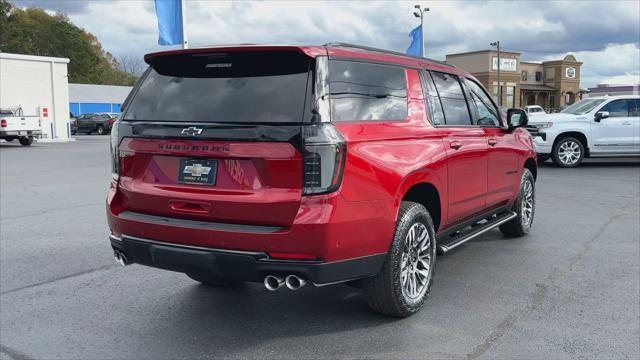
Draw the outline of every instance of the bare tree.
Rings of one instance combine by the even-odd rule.
[[[120,66],[122,71],[123,71],[128,75],[134,78],[138,78],[145,70],[146,66],[141,56],[137,56],[129,54],[124,54],[126,55],[122,55],[118,58],[118,62]]]

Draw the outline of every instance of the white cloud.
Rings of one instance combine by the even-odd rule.
[[[640,85],[640,71],[633,73],[626,73],[623,75],[619,75],[608,77],[601,78],[598,84],[610,84],[633,85]]]
[[[546,57],[557,59],[570,52],[583,62],[582,87],[592,86],[604,80],[631,75],[640,70],[640,1],[566,2],[506,1],[469,1],[465,2],[439,1],[425,3],[431,10],[425,17],[425,36],[428,57],[442,59],[449,53],[487,49],[489,43],[498,39],[506,50],[524,51],[523,58],[530,60],[541,60]],[[414,2],[398,1],[189,1],[187,9],[189,40],[193,46],[236,43],[268,43],[321,44],[334,41],[351,42],[399,51],[404,51],[409,44],[408,32],[420,22],[412,15]],[[97,36],[105,49],[116,55],[129,54],[140,56],[144,53],[172,48],[157,46],[157,28],[153,1],[128,0],[110,1],[92,1],[78,7],[78,1],[14,0],[18,5],[36,5],[53,10],[67,10],[72,21]]]
[[[640,82],[638,78],[640,75],[640,48],[633,44],[625,44],[623,45],[610,45],[599,51],[582,51],[572,52],[576,59],[583,62],[581,70],[581,85],[583,88],[590,87],[603,83],[614,84],[632,84]],[[562,58],[567,54],[562,54],[554,56],[546,56],[544,60],[550,60]]]

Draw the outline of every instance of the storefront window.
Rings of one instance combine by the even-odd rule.
[[[514,108],[514,99],[515,87],[509,86],[505,89],[507,89],[507,107],[510,108]]]

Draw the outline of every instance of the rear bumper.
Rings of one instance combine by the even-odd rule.
[[[15,137],[28,136],[32,136],[37,137],[41,135],[43,131],[39,130],[19,130],[21,131],[15,130],[17,131],[0,131],[0,137],[15,136]]]
[[[270,259],[267,253],[204,248],[196,246],[178,245],[174,243],[162,242],[123,235],[119,237],[111,234],[110,240],[112,248],[123,252],[130,262],[162,269],[187,273],[200,273],[215,274],[229,280],[235,280],[255,282],[262,282],[266,275],[277,275],[284,276],[293,274],[304,277],[316,285],[326,285],[376,275],[382,268],[386,254],[379,254],[332,262],[280,260]]]

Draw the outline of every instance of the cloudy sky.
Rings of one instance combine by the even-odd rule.
[[[334,41],[356,43],[404,52],[409,44],[408,32],[420,22],[412,14],[414,4],[418,3],[431,8],[425,19],[425,37],[428,57],[443,60],[446,54],[487,49],[490,42],[500,40],[504,50],[521,51],[523,60],[536,61],[561,58],[568,53],[574,54],[578,60],[584,62],[581,87],[589,87],[599,83],[640,83],[640,1],[560,1],[556,2],[536,1],[409,1],[197,1],[187,0],[188,36],[192,46],[235,43],[321,44]],[[157,25],[153,1],[123,0],[104,1],[58,0],[12,0],[18,6],[38,6],[51,11],[65,12],[74,23],[97,36],[105,49],[117,56],[128,55],[141,56],[145,53],[162,49],[157,44]]]

